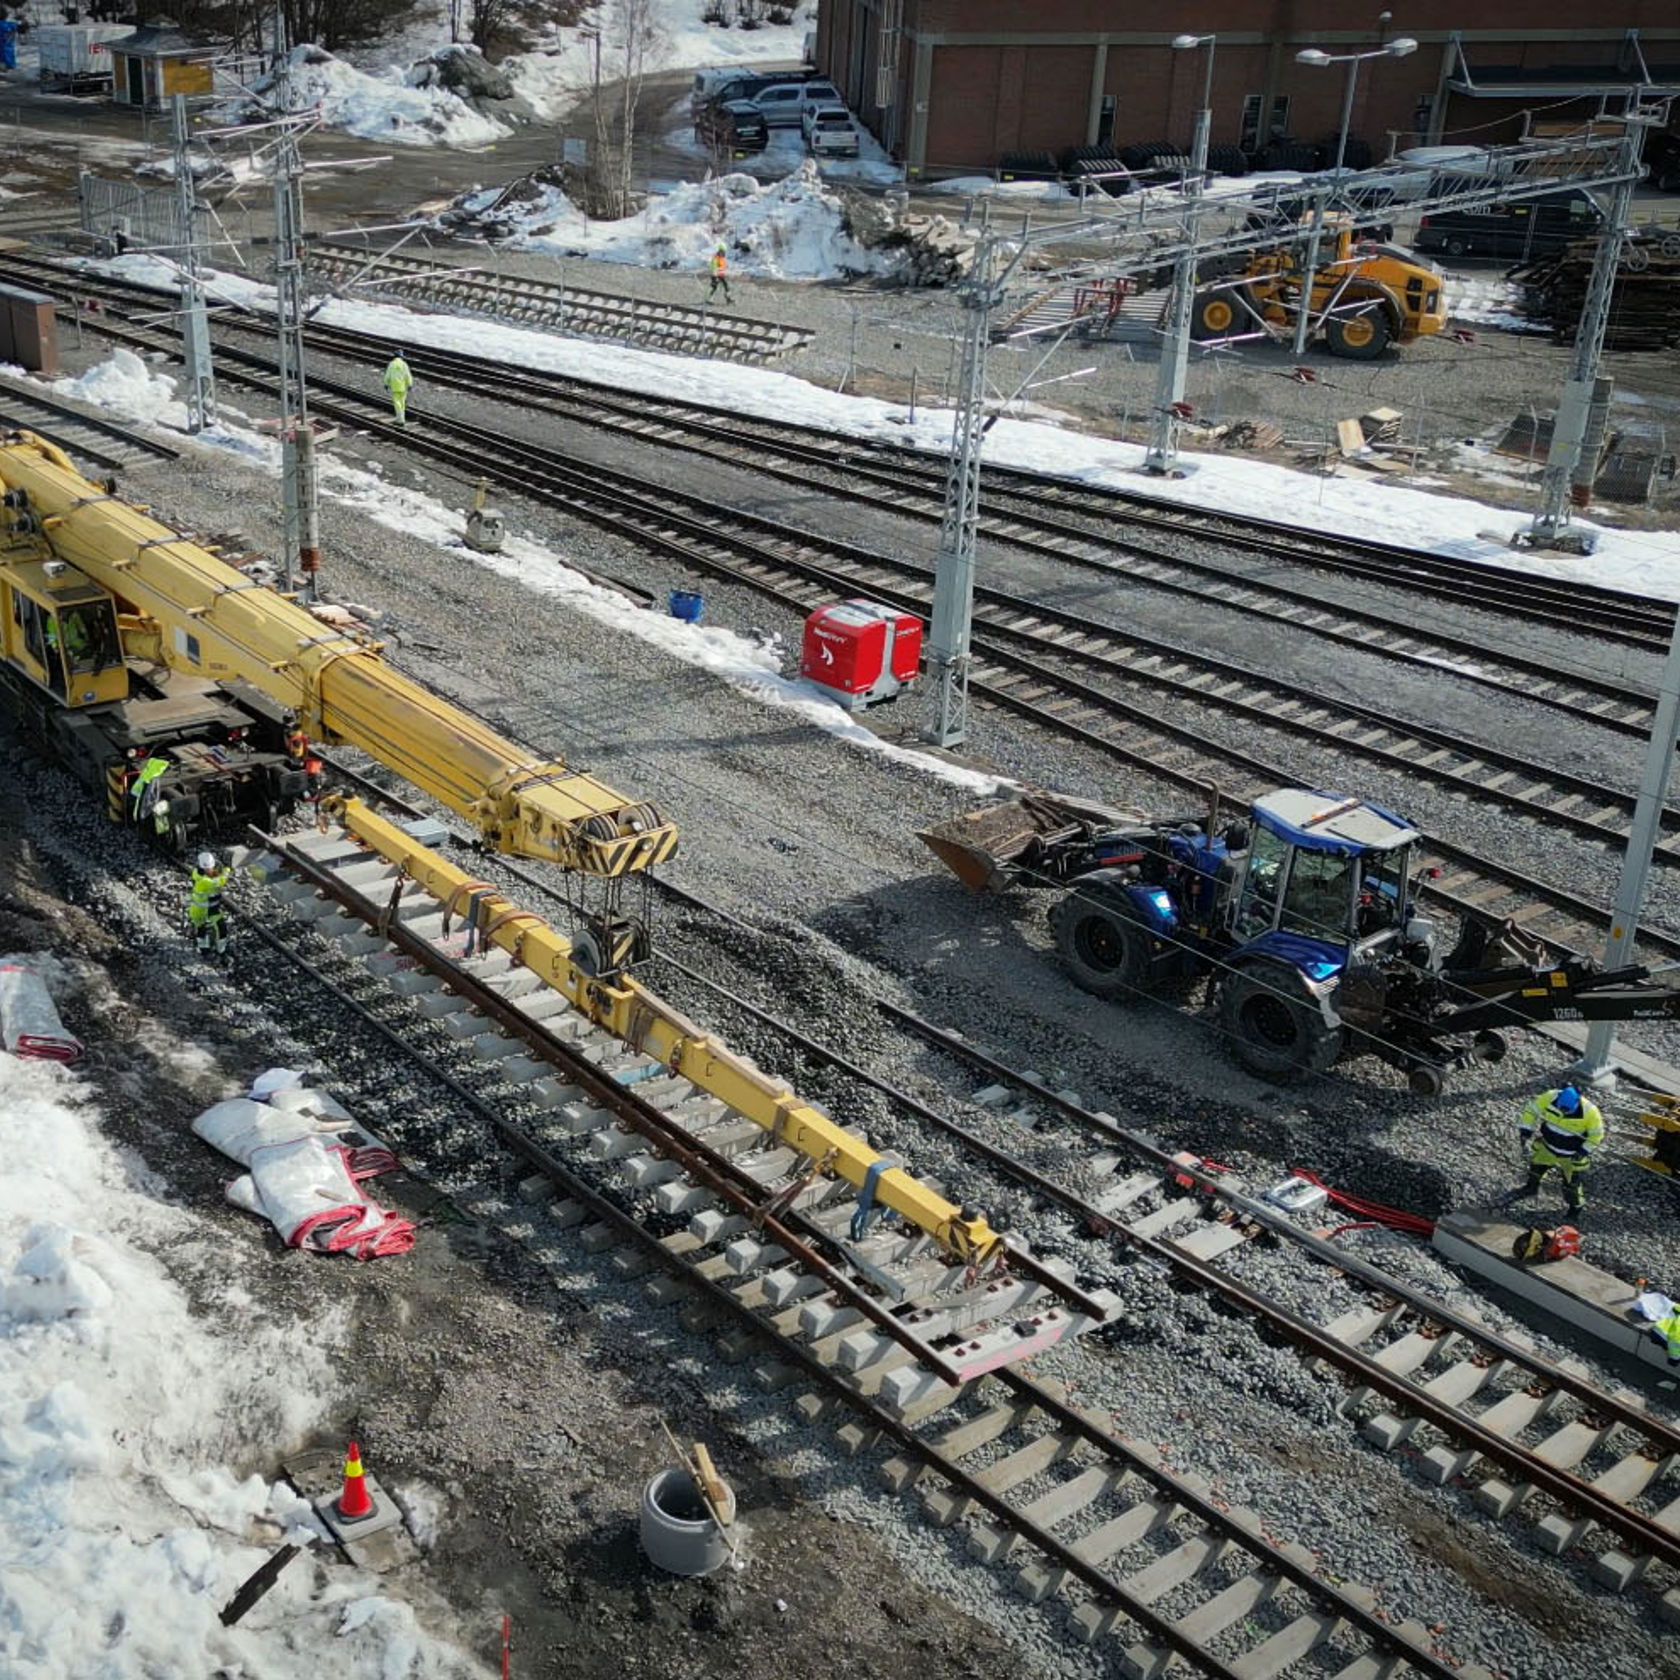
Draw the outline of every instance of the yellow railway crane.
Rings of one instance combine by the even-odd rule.
[[[356,799],[332,803],[347,830],[460,911],[475,905],[485,941],[503,948],[621,1040],[712,1093],[804,1156],[813,1171],[831,1172],[930,1237],[964,1266],[983,1269],[1007,1261],[1007,1245],[981,1214],[959,1207],[709,1037],[662,1001],[619,973],[640,924],[618,912],[617,887],[676,852],[677,830],[655,810],[560,762],[535,762],[489,728],[390,667],[376,641],[324,622],[78,472],[60,449],[26,431],[0,437],[0,692],[28,735],[107,797],[115,821],[143,820],[177,849],[215,825],[248,820],[264,827],[308,790],[295,743],[304,735],[361,749],[468,820],[488,847],[602,878],[607,909],[587,916],[585,932],[566,937],[443,859],[412,832],[386,821]],[[1047,1346],[1068,1326],[1065,1314],[1038,1333]],[[167,768],[145,783],[147,766],[167,760]]]
[[[176,850],[186,850],[197,836],[244,820],[266,824],[307,793],[307,739],[357,747],[466,819],[489,848],[616,882],[673,856],[678,832],[657,810],[560,761],[540,761],[393,668],[374,639],[320,619],[80,473],[61,450],[27,431],[0,437],[0,677],[6,702],[27,735],[106,797],[112,819],[144,823]]]

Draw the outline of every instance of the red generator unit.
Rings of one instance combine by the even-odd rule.
[[[849,710],[861,710],[879,701],[894,699],[914,685],[921,657],[923,626],[919,617],[859,598],[816,609],[805,621],[800,674]]]

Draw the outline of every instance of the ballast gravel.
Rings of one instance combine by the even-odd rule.
[[[1075,991],[1053,964],[1040,901],[977,901],[940,873],[910,831],[971,804],[973,797],[907,767],[855,752],[636,641],[574,617],[565,605],[331,504],[322,509],[331,589],[390,611],[407,638],[394,657],[540,745],[568,748],[615,784],[678,813],[687,841],[672,875],[749,924],[750,932],[662,911],[659,935],[679,954],[942,1108],[985,1082],[881,1024],[871,999],[892,996],[1160,1139],[1226,1160],[1259,1185],[1301,1163],[1349,1190],[1432,1214],[1485,1202],[1515,1181],[1514,1119],[1525,1097],[1558,1074],[1564,1054],[1539,1037],[1520,1042],[1500,1067],[1465,1069],[1443,1100],[1419,1104],[1389,1070],[1365,1060],[1287,1092],[1247,1078],[1225,1062],[1208,1019],[1150,1003],[1114,1009]],[[1501,1526],[1419,1486],[1399,1465],[1360,1445],[1296,1355],[1195,1310],[1145,1267],[1124,1272],[1083,1235],[909,1116],[796,1063],[786,1044],[664,973],[658,983],[698,1015],[727,1019],[729,1040],[818,1095],[963,1198],[1004,1209],[1034,1248],[1064,1252],[1121,1293],[1129,1308],[1116,1331],[1046,1362],[1140,1435],[1166,1442],[1186,1465],[1213,1476],[1407,1614],[1445,1623],[1444,1644],[1516,1676],[1553,1674],[1568,1641],[1587,1636],[1606,1674],[1661,1673],[1661,1633],[1642,1599],[1609,1600],[1522,1540],[1521,1517]],[[1631,1097],[1612,1099],[1613,1149],[1594,1177],[1589,1243],[1600,1264],[1680,1280],[1671,1191],[1632,1166]],[[975,732],[993,762],[1075,790],[1175,809],[1185,797],[1128,776],[988,712]],[[191,457],[155,497],[161,512],[204,530],[240,529],[254,546],[272,543],[267,484],[222,460]],[[837,1512],[873,1511],[903,1567],[960,1606],[998,1586],[841,1466],[825,1498]],[[965,1110],[963,1120],[995,1141],[1030,1134],[1033,1155],[1081,1157],[1098,1151],[1056,1119]],[[592,565],[654,585],[671,576],[608,539],[533,517],[533,526]],[[1044,1672],[1087,1672],[1051,1635],[1030,1645]],[[740,596],[709,591],[713,614],[751,624]],[[1303,1272],[1299,1304],[1317,1305],[1320,1286]],[[1025,1613],[1011,1603],[991,1625],[1016,1629]],[[620,1309],[638,1327],[642,1310],[629,1289]]]

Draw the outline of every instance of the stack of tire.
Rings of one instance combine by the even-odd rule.
[[[1168,141],[1158,141],[1131,145],[1121,148],[1120,158],[1125,167],[1135,173],[1145,173],[1159,177],[1182,175],[1188,172],[1190,165],[1189,155],[1182,148]]]
[[[1004,153],[1000,162],[998,176],[1001,182],[1024,181],[1038,181],[1053,182],[1059,180],[1061,174],[1055,155],[1047,150]]]
[[[1272,141],[1259,155],[1259,166],[1266,171],[1291,171],[1299,173],[1308,173],[1323,169],[1326,161],[1322,147],[1287,138]]]
[[[1117,151],[1109,146],[1083,146],[1069,149],[1062,154],[1061,164],[1063,176],[1070,188],[1077,190],[1081,183],[1095,177],[1110,177],[1094,181],[1093,185],[1112,196],[1121,196],[1129,190],[1132,184],[1130,173]]]

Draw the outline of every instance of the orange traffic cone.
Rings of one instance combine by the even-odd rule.
[[[375,1507],[366,1487],[364,1470],[361,1462],[358,1443],[352,1440],[348,1446],[347,1460],[345,1465],[343,1488],[334,1508],[337,1515],[346,1521],[366,1518],[374,1514]]]

